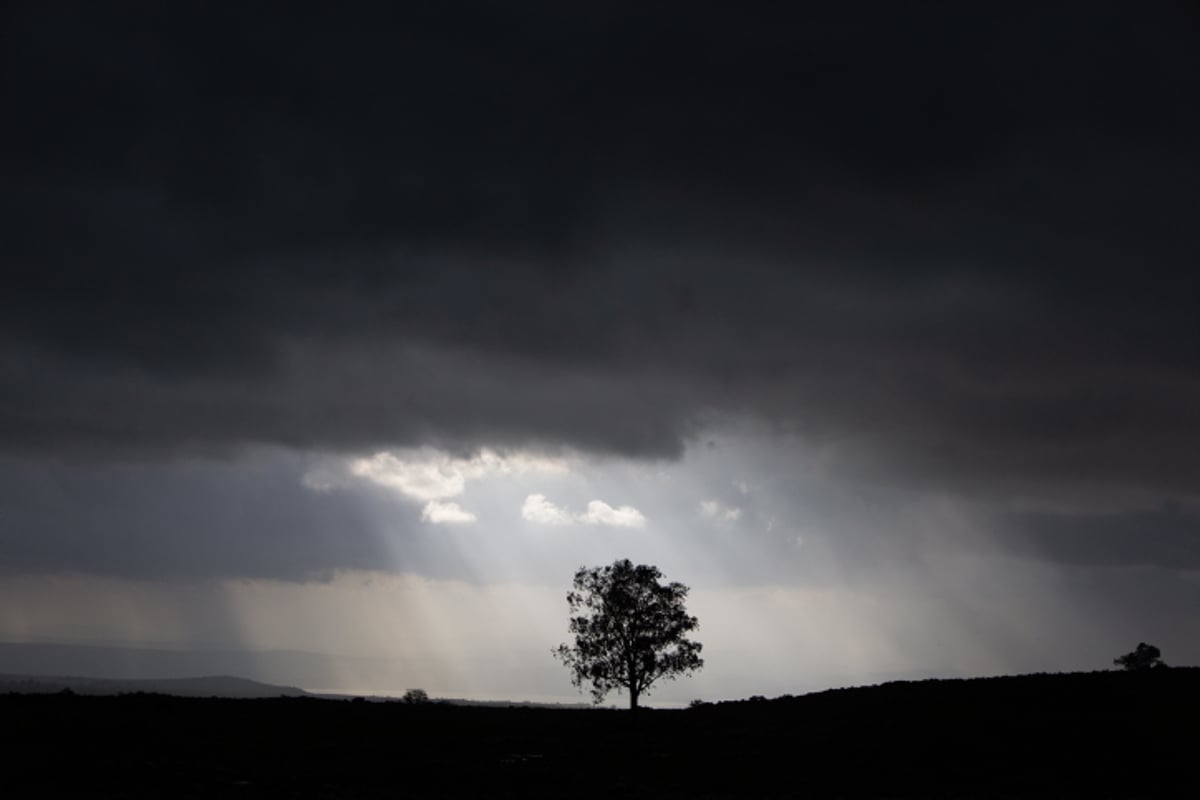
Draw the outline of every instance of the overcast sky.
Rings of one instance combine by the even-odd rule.
[[[667,702],[799,691],[887,678],[1104,668],[1143,639],[1160,647],[1167,663],[1200,663],[1200,102],[1200,15],[1181,3],[843,3],[782,16],[743,4],[535,3],[379,4],[387,11],[310,4],[136,4],[118,15],[104,3],[14,3],[4,10],[0,153],[0,643],[187,651],[171,670],[208,669],[218,653],[252,676],[350,692],[425,689],[441,695],[572,698],[574,690],[549,650],[566,637],[566,591],[575,568],[629,556],[689,585],[708,667],[653,696]],[[1,648],[0,673],[32,664]]]

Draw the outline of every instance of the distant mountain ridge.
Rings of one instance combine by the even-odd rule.
[[[259,698],[310,696],[298,687],[281,686],[230,676],[215,676],[151,679],[126,679],[92,678],[76,676],[56,676],[0,674],[0,693],[43,694],[68,691],[84,695],[113,695],[137,693],[148,693],[190,697]]]

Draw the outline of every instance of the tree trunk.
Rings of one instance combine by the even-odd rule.
[[[635,712],[638,708],[638,702],[640,693],[637,688],[631,686],[629,690],[630,706],[630,710]]]

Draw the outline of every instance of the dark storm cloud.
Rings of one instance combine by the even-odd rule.
[[[1007,546],[1037,557],[1074,565],[1099,566],[1140,565],[1182,570],[1200,570],[1200,516],[1169,505],[1164,509],[1105,514],[1028,513],[1012,515],[1005,520],[1007,528],[1005,539]]]
[[[174,4],[117,16],[95,4],[13,7],[4,38],[4,291],[0,300],[0,436],[9,451],[104,454],[229,448],[251,440],[336,450],[415,441],[560,443],[637,455],[673,455],[709,413],[746,413],[869,456],[883,474],[960,481],[1088,481],[1193,490],[1200,475],[1196,215],[1195,18],[1186,11],[1045,3],[1024,11],[999,3],[933,11],[891,5],[830,8],[784,19],[723,7],[672,14],[632,4],[439,4],[377,13],[312,11],[298,4],[189,12]]]
[[[322,578],[337,568],[376,568],[398,566],[379,527],[351,497],[316,495],[302,487],[294,464],[276,459],[233,466],[195,461],[162,466],[91,467],[50,464],[32,465],[5,459],[0,465],[0,554],[4,573],[82,572],[148,578],[270,577],[292,579]],[[399,530],[416,522],[397,512],[390,527]],[[409,559],[420,551],[420,541],[409,542]]]

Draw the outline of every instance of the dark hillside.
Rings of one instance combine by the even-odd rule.
[[[108,697],[9,695],[0,697],[6,796],[45,795],[57,790],[93,797],[206,796],[335,797],[833,797],[1165,797],[1191,794],[1200,744],[1200,669],[1171,669],[1140,674],[1116,672],[890,684],[789,698],[721,703],[680,711],[645,711],[635,716],[620,711],[368,703],[295,698],[227,700],[135,695]]]

